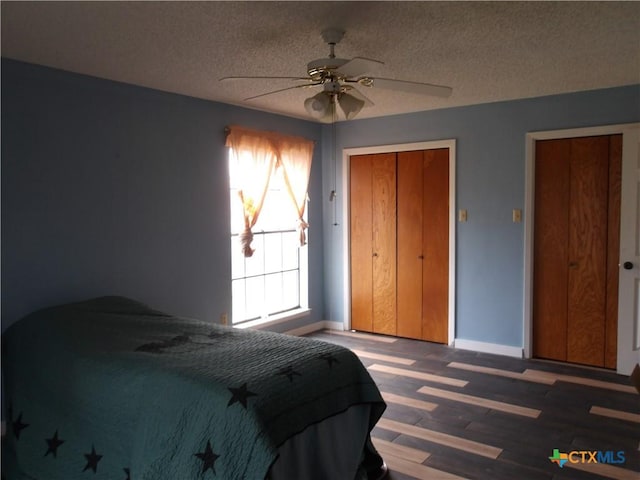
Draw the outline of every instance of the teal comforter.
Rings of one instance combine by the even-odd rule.
[[[241,330],[170,316],[123,297],[105,297],[100,299],[37,311],[8,328],[3,335],[3,365],[5,397],[8,404],[7,435],[3,444],[3,474],[8,480],[27,479],[45,480],[102,479],[117,480],[264,479],[277,455],[278,446],[308,426],[362,403],[372,404],[370,430],[386,408],[374,381],[354,354],[345,348],[319,341],[266,332]]]

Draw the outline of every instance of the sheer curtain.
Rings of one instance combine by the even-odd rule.
[[[279,153],[280,165],[283,171],[286,186],[298,214],[298,227],[300,243],[301,247],[306,244],[306,230],[308,226],[304,219],[305,208],[307,201],[307,192],[314,144],[309,141],[299,141],[293,142],[289,139],[284,139],[280,142]]]
[[[231,148],[230,177],[231,185],[238,189],[238,195],[242,205],[242,210],[244,217],[244,229],[240,236],[244,257],[251,257],[255,251],[251,246],[253,238],[252,227],[257,223],[265,198],[271,176],[276,164],[276,157],[270,141],[262,136],[249,130],[238,127],[232,127],[227,137],[226,145]]]
[[[282,135],[277,133],[253,130],[238,126],[231,126],[227,136],[226,145],[231,148],[231,156],[230,169],[231,185],[237,187],[244,217],[244,230],[240,236],[244,257],[252,257],[254,250],[251,246],[253,236],[252,229],[258,220],[274,168],[282,168],[287,189],[298,214],[298,226],[301,246],[306,244],[306,230],[309,226],[304,220],[308,184],[313,153],[314,143],[304,138]]]

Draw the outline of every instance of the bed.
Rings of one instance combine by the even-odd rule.
[[[371,444],[370,433],[386,406],[367,370],[350,350],[322,341],[267,332],[243,330],[168,315],[124,297],[106,297],[40,310],[11,325],[3,334],[3,373],[8,430],[3,443],[3,476],[8,480],[71,480],[75,479],[144,480],[236,479],[259,480],[376,480],[385,476],[386,466]]]

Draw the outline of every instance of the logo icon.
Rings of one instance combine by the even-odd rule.
[[[549,457],[548,457],[551,462],[556,463],[557,463],[561,469],[568,460],[568,454],[566,453],[560,453],[559,449],[554,449],[553,451],[553,455]]]

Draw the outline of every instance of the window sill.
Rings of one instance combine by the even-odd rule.
[[[288,311],[281,314],[271,316],[265,319],[258,319],[232,326],[235,328],[242,329],[260,329],[265,328],[289,321],[307,316],[311,313],[311,309],[307,308],[299,308],[294,310]]]

